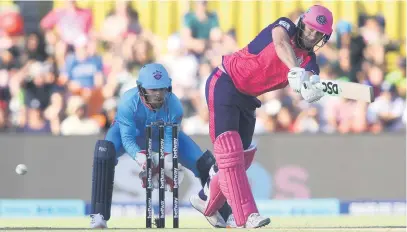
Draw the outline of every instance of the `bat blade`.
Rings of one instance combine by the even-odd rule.
[[[370,103],[374,101],[374,96],[373,87],[371,86],[366,85],[357,83],[342,81],[328,80],[321,80],[322,85],[324,86],[323,90],[327,96],[336,96],[348,99],[360,101],[364,101]]]

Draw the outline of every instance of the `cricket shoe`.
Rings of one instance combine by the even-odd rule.
[[[99,214],[92,214],[90,215],[91,219],[90,228],[95,229],[102,229],[107,228],[107,224],[105,220],[104,219],[103,215]]]
[[[228,218],[226,222],[226,228],[238,228],[236,224],[235,219],[232,213]]]
[[[250,214],[246,222],[245,227],[246,228],[257,228],[262,227],[267,225],[271,222],[270,218],[261,216],[259,213],[254,213]]]
[[[220,211],[216,211],[212,216],[206,216],[204,214],[205,211],[207,206],[207,197],[204,192],[205,191],[201,190],[198,195],[192,195],[190,198],[191,205],[197,210],[204,215],[208,221],[211,225],[217,228],[226,228],[226,223],[225,221],[219,212]]]
[[[238,227],[236,224],[233,214],[231,214],[226,222],[226,228],[257,228],[265,226],[270,223],[270,220],[271,219],[260,216],[258,213],[254,213],[250,215],[247,221],[245,226]]]

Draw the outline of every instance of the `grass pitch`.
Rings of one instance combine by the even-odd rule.
[[[326,216],[320,216],[318,217],[271,217],[272,222],[269,226],[258,229],[239,229],[245,231],[258,231],[283,232],[301,232],[305,231],[332,232],[357,232],[361,231],[372,232],[397,232],[406,231],[406,216],[340,216],[336,217]],[[28,231],[32,230],[39,231],[87,231],[90,220],[87,218],[38,218],[34,219],[0,218],[0,231]],[[155,231],[179,231],[188,232],[230,231],[234,229],[213,229],[203,217],[180,217],[180,229],[172,229],[172,217],[167,217],[166,222],[166,229],[152,229]],[[151,229],[145,229],[145,218],[113,218],[108,222],[109,230],[118,231],[131,231],[140,232],[151,231]],[[94,231],[107,231],[105,230],[91,230]]]

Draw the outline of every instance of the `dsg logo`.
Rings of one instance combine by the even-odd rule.
[[[324,86],[323,92],[325,92],[329,94],[334,94],[338,95],[339,93],[339,91],[338,84],[331,82],[322,82],[322,83]]]

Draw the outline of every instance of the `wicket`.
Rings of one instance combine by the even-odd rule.
[[[152,123],[146,127],[146,167],[147,175],[146,198],[146,228],[152,228],[153,211],[152,210],[152,193],[153,189],[152,178],[152,129],[154,126],[158,126],[159,142],[159,190],[159,216],[156,224],[158,228],[165,228],[165,185],[166,185],[164,173],[164,163],[165,153],[164,155],[165,127],[172,127],[172,166],[174,186],[173,187],[173,228],[179,228],[179,212],[178,189],[179,188],[178,177],[178,124],[166,123]]]

